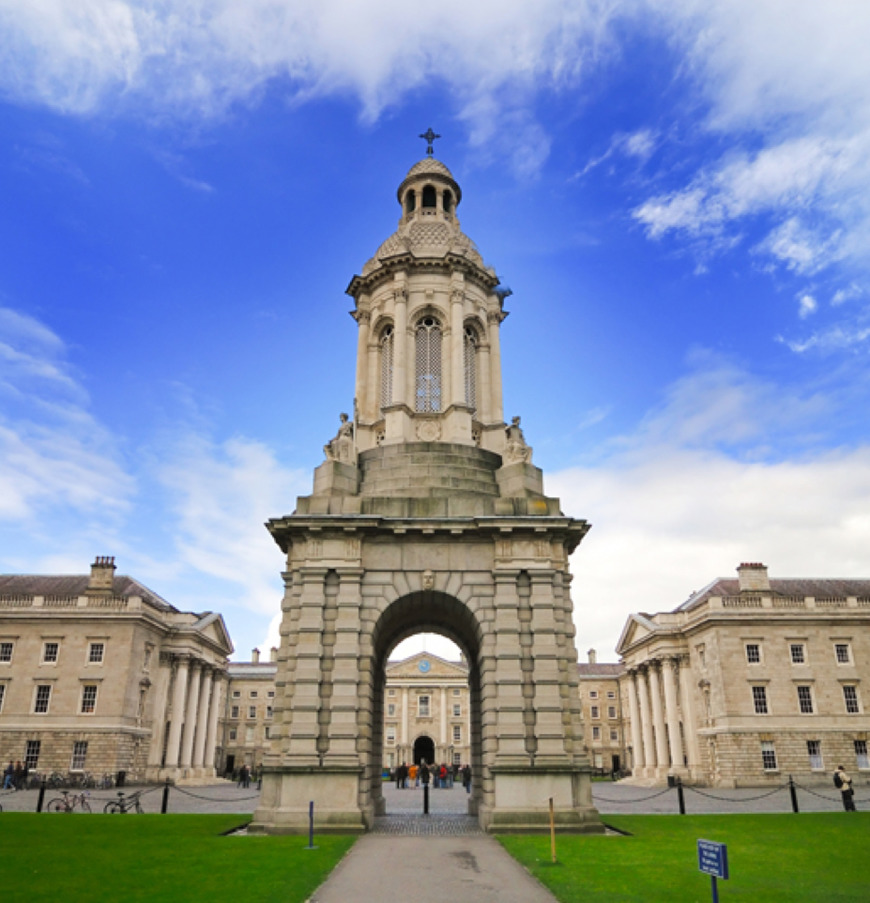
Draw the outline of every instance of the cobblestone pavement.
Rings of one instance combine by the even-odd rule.
[[[430,827],[422,827],[423,788],[396,789],[393,783],[384,783],[384,793],[388,816],[374,828],[378,833],[438,833],[433,823],[444,818],[444,833],[451,834],[476,830],[476,821],[467,815],[468,796],[460,785],[447,789],[430,789]],[[791,798],[787,785],[776,788],[752,788],[730,789],[684,787],[685,810],[689,814],[731,813],[792,812]],[[245,817],[252,814],[257,804],[258,794],[256,783],[247,789],[230,782],[224,781],[206,787],[170,787],[168,809],[169,813],[235,813]],[[647,788],[624,783],[594,782],[593,799],[601,814],[675,814],[679,812],[677,788]],[[798,785],[796,791],[800,812],[842,810],[840,794],[834,787]],[[16,791],[0,791],[0,804],[4,811],[35,812],[39,790]],[[141,804],[146,812],[159,812],[162,804],[163,786],[125,787],[126,794],[142,790]],[[117,798],[116,790],[91,790],[89,798],[92,812],[101,812],[106,803]],[[857,809],[870,809],[870,786],[856,787]],[[61,795],[59,791],[46,789],[44,804]]]

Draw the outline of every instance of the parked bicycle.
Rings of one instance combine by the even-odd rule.
[[[134,810],[138,814],[143,814],[144,811],[140,803],[141,791],[125,796],[124,791],[118,791],[118,799],[107,803],[103,811],[108,814],[123,814]]]
[[[72,794],[67,791],[62,791],[62,797],[52,799],[48,804],[47,811],[52,812],[73,812],[79,807],[81,811],[90,813],[91,809],[87,798],[88,794],[84,793]]]

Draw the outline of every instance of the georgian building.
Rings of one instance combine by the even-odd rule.
[[[386,703],[384,719],[384,768],[391,769],[403,763],[465,764],[471,761],[468,667],[465,662],[449,662],[429,653],[420,653],[401,661],[388,663],[386,670]]]
[[[54,772],[126,773],[129,780],[200,780],[214,777],[218,722],[222,704],[221,689],[232,645],[220,614],[181,612],[133,578],[115,575],[114,558],[100,557],[92,565],[90,575],[54,576],[0,575],[0,761],[23,761],[31,771]]]
[[[270,661],[261,663],[259,649],[253,649],[251,662],[230,662],[227,669],[228,682],[225,706],[221,722],[221,747],[219,753],[219,773],[230,777],[244,764],[255,771],[259,771],[265,751],[271,738],[271,730],[273,722],[277,667],[276,661],[277,649],[272,647]]]
[[[870,579],[770,579],[764,564],[740,564],[737,579],[718,578],[670,613],[630,615],[617,647],[625,667],[633,777],[659,783],[671,776],[699,784],[734,787],[781,783],[789,774],[804,782],[830,782],[830,772],[842,763],[849,772],[870,776],[870,721],[865,706],[870,674]]]
[[[589,649],[588,662],[577,664],[580,703],[585,732],[585,743],[593,768],[598,772],[608,774],[622,771],[626,766],[626,731],[621,690],[621,679],[625,673],[625,667],[619,663],[598,663],[595,650]]]

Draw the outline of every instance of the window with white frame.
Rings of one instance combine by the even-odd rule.
[[[763,770],[768,771],[777,771],[777,761],[774,741],[761,741],[762,762]]]
[[[821,751],[821,740],[807,740],[807,751],[811,769],[820,771],[823,770],[823,763]]]
[[[267,725],[264,728],[264,738],[268,740],[269,739],[271,739],[271,726]]]
[[[249,745],[254,742],[254,727],[248,726],[245,733],[245,743]]]
[[[14,644],[8,641],[0,642],[0,663],[11,663],[13,654]]]
[[[105,648],[105,644],[102,642],[89,642],[88,659],[88,664],[102,664],[104,660]]]
[[[388,726],[386,730],[386,742],[393,745],[396,741],[396,730],[395,726]]]
[[[790,643],[790,656],[792,664],[806,664],[806,656],[805,645],[802,643]]]
[[[590,690],[589,693],[589,698],[592,699],[597,699],[599,694],[597,690]]]
[[[851,664],[850,644],[848,643],[835,643],[835,656],[837,664]]]
[[[251,690],[249,693],[249,698],[253,699],[257,699],[258,697],[258,691],[256,690]]]
[[[617,718],[617,712],[615,706],[608,706],[608,718],[613,719]]]
[[[59,656],[59,643],[55,641],[48,641],[43,644],[43,651],[42,662],[46,664],[56,664]]]
[[[83,714],[94,714],[96,709],[97,693],[98,688],[96,684],[86,684],[82,686],[82,691],[80,711]]]
[[[752,664],[759,664],[761,661],[761,646],[757,643],[747,643],[745,646],[745,651],[747,663]]]
[[[852,714],[856,714],[860,712],[857,686],[853,685],[843,685],[843,691],[846,713]]]
[[[234,704],[231,708],[231,713],[230,717],[234,719],[239,719],[239,706]]]
[[[453,696],[460,696],[461,694],[461,689],[459,688],[454,688],[452,692]]]
[[[601,736],[601,730],[599,726],[592,726],[592,740],[600,740]]]
[[[41,740],[27,740],[25,748],[25,767],[29,770],[35,770],[38,766],[41,747]]]
[[[453,703],[453,717],[461,717],[461,703]]]
[[[593,705],[590,709],[590,718],[596,719],[600,717],[600,709],[598,705]]]
[[[50,684],[41,684],[36,687],[34,699],[34,705],[33,712],[39,714],[43,714],[48,713],[50,704],[51,692],[52,688]]]
[[[812,714],[814,710],[811,685],[798,685],[797,690],[799,709],[802,714]]]
[[[271,699],[275,698],[275,691],[271,690],[267,692],[267,697]]]
[[[269,719],[273,718],[273,706],[269,705],[267,707],[266,705],[265,716],[268,720]]]
[[[434,316],[425,316],[419,320],[415,328],[415,375],[415,411],[419,413],[436,413],[441,411],[441,359],[442,335],[440,322]]]
[[[239,690],[233,690],[232,693],[232,698],[235,699],[240,699],[241,695],[241,691]]]
[[[752,694],[754,710],[756,714],[769,714],[767,699],[766,687],[756,685],[752,687]]]
[[[607,698],[610,699],[615,699],[616,695],[615,691],[610,690],[612,691],[607,691]]]
[[[618,740],[618,731],[614,729],[613,728],[610,732],[610,738],[611,742],[617,742]]]
[[[230,728],[228,734],[228,739],[231,741],[236,741],[237,737],[237,728]]]
[[[396,690],[392,688],[388,690],[388,696],[393,698],[396,694]]]
[[[868,758],[867,740],[854,740],[854,745],[857,767],[860,769],[870,769],[870,758]]]
[[[88,741],[74,741],[73,751],[70,764],[70,771],[84,771],[87,754],[88,746]]]
[[[418,712],[417,710],[418,717],[430,717],[430,697],[427,695],[422,695],[418,697]]]
[[[249,719],[256,719],[257,715],[257,710],[256,706],[249,706]]]
[[[453,757],[453,764],[456,765],[460,765],[461,763],[461,753],[457,752],[454,752]]]
[[[393,703],[389,703],[387,706],[387,713],[389,717],[394,717],[396,712],[396,705]]]
[[[460,725],[453,725],[453,743],[460,743],[462,740],[462,729]]]

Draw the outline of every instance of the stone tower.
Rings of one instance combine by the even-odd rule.
[[[270,832],[307,831],[309,802],[314,801],[318,831],[364,831],[384,809],[381,785],[386,661],[397,642],[421,631],[440,633],[457,643],[469,664],[473,789],[468,805],[487,830],[544,830],[548,825],[550,797],[562,830],[597,831],[602,829],[593,806],[580,717],[568,558],[588,530],[586,522],[563,516],[558,500],[544,495],[541,470],[534,466],[517,417],[507,426],[503,415],[499,334],[507,293],[458,223],[461,189],[446,166],[429,155],[412,167],[398,189],[400,224],[348,286],[359,333],[353,418],[343,415],[338,433],[324,448],[326,459],[315,471],[313,494],[298,499],[296,512],[266,525],[287,557],[272,746],[265,762],[262,793],[252,829]]]

